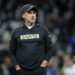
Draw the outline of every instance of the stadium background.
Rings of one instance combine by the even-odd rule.
[[[47,75],[65,75],[65,67],[67,68],[70,67],[71,69],[73,65],[74,67],[75,58],[74,53],[75,55],[75,8],[74,10],[75,5],[75,1],[73,0],[0,0],[0,75],[16,75],[16,71],[15,70],[11,63],[9,55],[9,42],[11,38],[11,32],[16,28],[22,25],[23,21],[21,17],[21,7],[25,4],[31,4],[29,3],[36,5],[38,8],[38,16],[37,21],[41,24],[47,26],[50,32],[51,36],[52,43],[53,47],[54,53],[53,57],[51,58],[49,63],[48,66],[48,70]]]

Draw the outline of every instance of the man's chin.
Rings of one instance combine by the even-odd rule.
[[[31,23],[35,23],[35,21],[31,21]]]

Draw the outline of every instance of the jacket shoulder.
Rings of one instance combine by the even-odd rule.
[[[43,25],[39,25],[41,29],[45,31],[45,32],[49,34],[50,33],[47,27]]]
[[[45,30],[49,29],[45,26],[40,24],[39,24],[39,27]]]
[[[22,27],[19,27],[15,29],[11,32],[11,35],[15,35],[16,34],[22,30]]]

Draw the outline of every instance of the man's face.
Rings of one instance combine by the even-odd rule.
[[[29,11],[24,13],[22,16],[25,20],[26,21],[30,23],[35,23],[36,19],[36,11],[32,10]]]

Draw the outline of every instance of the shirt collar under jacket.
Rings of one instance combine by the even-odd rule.
[[[25,25],[25,24],[24,22],[22,27],[28,30],[34,30],[35,28],[39,26],[40,25],[35,23],[35,25],[30,29]]]

